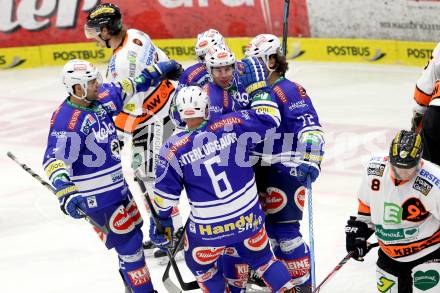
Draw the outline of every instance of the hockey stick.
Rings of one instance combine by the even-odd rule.
[[[311,276],[311,282],[312,290],[314,290],[316,286],[315,265],[314,241],[313,220],[313,215],[312,194],[311,180],[310,176],[307,176],[307,189],[308,209],[308,213],[309,235],[309,245],[311,264],[310,262],[311,268],[310,272]]]
[[[284,6],[283,25],[283,42],[282,47],[284,56],[287,56],[287,45],[288,27],[289,10],[290,6],[290,0],[284,0]]]
[[[333,269],[324,279],[316,288],[312,293],[318,293],[323,285],[325,285],[341,268],[343,266],[347,263],[352,256],[353,256],[354,252],[349,252]],[[367,252],[373,248],[378,246],[380,244],[376,243],[371,243],[373,244],[368,244],[367,248],[368,246]]]
[[[37,174],[29,167],[27,165],[20,162],[18,160],[11,152],[7,152],[7,156],[20,166],[29,174],[54,194],[56,194],[56,191],[54,187],[43,179]],[[84,216],[85,220],[86,220],[97,229],[106,234],[110,233],[109,232],[108,228],[99,224],[91,218],[86,215],[82,210],[78,208],[78,209]]]
[[[184,233],[182,233],[182,237],[179,240],[173,253],[169,247],[166,251],[169,261],[168,265],[172,266],[174,271],[182,290],[173,283],[169,277],[169,267],[167,277],[164,273],[163,279],[162,279],[167,290],[171,293],[179,293],[183,291],[187,291],[194,290],[200,288],[197,281],[185,282],[183,279],[174,257],[175,252],[177,252],[178,246],[183,238]],[[152,202],[147,191],[147,189],[144,183],[138,174],[135,172],[136,179],[140,186],[151,212],[152,217],[155,224],[159,232],[160,233],[165,234],[164,229],[160,223],[159,218],[155,210]]]

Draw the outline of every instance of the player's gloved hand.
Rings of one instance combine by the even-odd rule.
[[[59,197],[59,201],[61,210],[67,215],[71,216],[73,218],[77,219],[81,218],[85,216],[83,212],[84,211],[85,211],[87,207],[87,203],[86,198],[81,195],[80,193],[75,190]]]
[[[171,60],[167,61],[159,62],[146,68],[152,79],[154,79],[157,83],[162,80],[168,79],[177,81],[183,72],[183,70],[182,65],[174,60]]]
[[[296,177],[296,178],[302,185],[306,185],[307,181],[307,177],[310,177],[311,183],[312,183],[316,180],[320,173],[320,169],[314,165],[307,162],[299,164],[296,168],[292,168],[292,170],[291,174]]]
[[[159,231],[153,218],[154,217],[150,217],[150,221],[149,236],[152,243],[156,246],[162,250],[166,251],[171,245],[171,241],[173,233],[174,233],[174,229],[171,217],[164,219],[159,219],[159,221],[163,229],[162,233]]]
[[[239,78],[241,83],[245,88],[246,91],[250,96],[252,98],[254,94],[260,91],[265,91],[269,89],[269,86],[267,80],[267,73],[266,66],[260,62],[258,58],[254,57],[248,57],[243,59],[238,68],[239,74]]]
[[[356,217],[352,216],[351,215],[345,227],[346,239],[346,248],[347,252],[354,252],[352,258],[358,261],[363,261],[363,257],[367,254],[369,250],[367,244],[367,239],[375,232],[371,229],[370,229],[366,223],[361,221],[356,220]]]

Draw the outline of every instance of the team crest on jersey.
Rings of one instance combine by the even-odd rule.
[[[117,108],[116,107],[116,106],[113,101],[109,101],[111,102],[104,103],[103,106],[105,110],[111,112],[115,112]]]
[[[91,126],[95,124],[96,120],[91,114],[87,114],[81,125],[80,130],[82,132],[87,135],[88,133],[89,135],[90,131]]]
[[[433,186],[430,182],[418,176],[417,176],[412,187],[416,190],[421,192],[422,194],[426,196],[429,193]]]
[[[97,205],[97,201],[95,196],[88,196],[87,198],[87,202],[88,208],[95,208],[99,205]]]
[[[109,224],[112,231],[117,234],[126,234],[132,231],[135,227],[132,219],[126,209],[121,205],[115,210],[110,218]]]
[[[193,249],[192,254],[194,260],[198,263],[202,265],[206,265],[215,262],[218,258],[223,252],[224,251],[224,247],[197,247]]]
[[[262,228],[256,234],[249,238],[243,241],[246,248],[253,251],[259,251],[264,249],[267,245],[269,241],[269,239],[265,230],[264,226],[262,226]]]
[[[286,205],[288,200],[285,192],[278,188],[272,187],[268,187],[267,190],[267,194],[265,197],[265,205],[264,203],[265,212],[269,214],[273,214],[278,212],[282,210]]]
[[[374,162],[371,162],[368,166],[367,173],[368,175],[372,175],[382,177],[384,173],[385,167],[387,165]]]
[[[429,217],[430,213],[426,209],[422,202],[418,198],[412,197],[405,201],[402,205],[402,220],[404,220],[412,222],[418,222],[423,221],[427,218]]]

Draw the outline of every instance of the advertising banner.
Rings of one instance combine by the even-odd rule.
[[[440,0],[398,0],[376,1],[354,0],[310,0],[308,3],[308,12],[310,24],[311,36],[318,38],[352,38],[401,40],[416,41],[440,41],[440,24],[438,20],[440,13]]]
[[[110,0],[104,2],[111,2],[119,6],[123,15],[123,21],[126,26],[139,29],[146,32],[154,39],[189,38],[195,38],[199,33],[212,27],[218,30],[226,37],[252,37],[261,33],[271,33],[281,36],[283,27],[284,0]],[[85,42],[83,27],[89,11],[98,4],[99,0],[0,0],[0,47],[16,47],[68,43]],[[306,0],[290,0],[289,35],[306,37],[310,35],[308,20]]]

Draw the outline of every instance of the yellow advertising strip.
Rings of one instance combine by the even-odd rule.
[[[415,42],[384,40],[356,39],[328,39],[306,38],[288,38],[288,59],[298,61],[318,61],[393,64],[398,64],[421,67],[427,63],[436,44],[427,42]],[[94,42],[80,43],[36,46],[32,47],[0,48],[0,69],[21,68],[27,68],[43,66],[62,66],[70,59],[84,59],[96,63],[106,63],[110,60],[112,53],[110,49],[98,47]],[[196,61],[194,50],[195,39],[166,39],[154,40],[155,44],[163,50],[169,57],[178,61]],[[251,38],[227,38],[226,42],[236,55],[237,60],[243,58],[245,49]]]
[[[31,47],[4,48],[0,48],[0,69],[22,68],[26,68],[39,67],[43,65],[41,62],[40,51],[38,46],[33,46]]]
[[[87,43],[60,44],[54,45],[44,45],[40,46],[42,63],[47,66],[62,66],[68,61],[74,59],[81,59],[89,61],[93,63],[106,63],[110,60],[112,53],[111,49],[97,47],[96,43],[91,43],[89,42]]]

